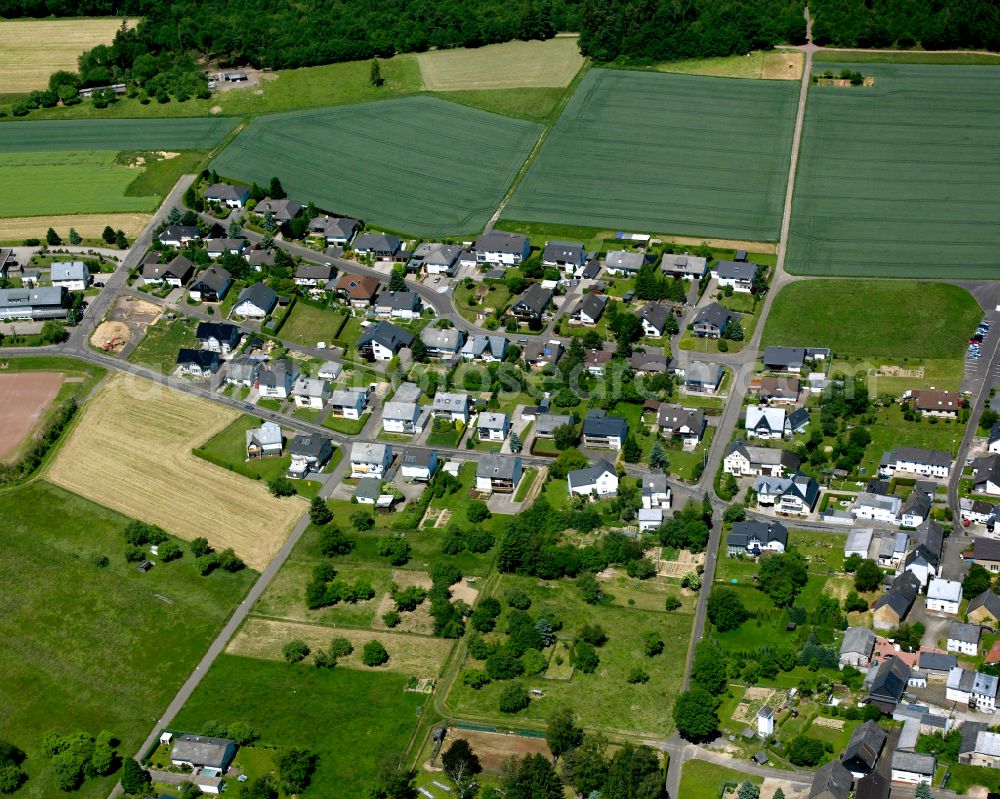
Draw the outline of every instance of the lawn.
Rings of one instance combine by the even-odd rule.
[[[991,768],[962,765],[950,765],[951,776],[947,786],[948,790],[964,795],[973,786],[984,786],[991,791],[1000,791],[1000,770]]]
[[[523,502],[531,488],[537,475],[538,469],[534,468],[528,468],[523,473],[514,498],[515,502]]]
[[[323,310],[306,304],[301,301],[297,303],[280,329],[280,337],[294,343],[313,345],[318,341],[331,342],[338,338],[348,318],[346,314]]]
[[[179,318],[172,321],[162,319],[148,327],[142,340],[129,357],[129,361],[147,366],[167,374],[172,373],[176,367],[176,358],[180,348],[201,348],[194,334],[196,323],[194,319]]]
[[[964,434],[964,426],[956,422],[947,422],[941,421],[934,424],[928,419],[923,419],[918,422],[907,422],[902,417],[902,411],[897,404],[876,413],[876,423],[868,427],[872,440],[866,449],[861,465],[866,468],[866,475],[874,475],[877,471],[882,455],[886,452],[900,446],[907,446],[947,451],[953,458]]]
[[[174,563],[161,563],[144,575],[125,562],[122,532],[129,518],[42,481],[38,481],[0,495],[0,518],[4,518],[4,545],[0,553],[0,602],[6,610],[0,616],[0,635],[6,643],[0,655],[0,703],[4,708],[4,739],[26,751],[29,779],[17,796],[33,799],[58,795],[48,763],[39,748],[40,737],[49,729],[66,734],[78,729],[94,734],[106,729],[122,741],[121,754],[132,755],[256,576],[249,570],[233,575],[220,571],[208,577],[198,576],[190,552]],[[107,796],[115,778],[89,779],[77,795],[84,799]],[[107,567],[96,565],[99,555],[109,558]]]
[[[147,152],[120,154],[119,159],[131,164],[136,163],[138,157],[143,158],[143,166],[139,174],[126,189],[126,196],[154,196],[162,199],[170,192],[182,174],[199,172],[203,161],[207,155],[206,151],[191,150],[171,154],[169,158]]]
[[[525,87],[566,87],[584,64],[576,37],[560,37],[542,41],[515,41],[476,48],[439,49],[419,54],[415,57],[420,67],[424,88],[431,91],[449,92],[459,90],[490,89],[511,89]]]
[[[153,151],[210,150],[235,128],[238,120],[227,118],[206,117],[197,118],[97,120],[23,121],[0,124],[0,153],[35,151],[49,152],[62,151],[108,150],[111,143],[115,151]]]
[[[853,88],[811,85],[796,180],[786,267],[794,274],[982,279],[998,276],[993,252],[1000,243],[1000,231],[994,223],[1000,210],[1000,163],[995,162],[995,131],[1000,124],[1000,84],[995,71],[982,66],[844,63],[875,79],[873,87]]]
[[[387,753],[403,753],[416,726],[419,711],[429,699],[425,695],[403,692],[407,677],[387,672],[371,673],[350,669],[319,669],[303,664],[294,665],[222,654],[177,717],[173,727],[198,731],[213,719],[245,720],[261,731],[260,746],[303,747],[318,755],[317,767],[307,794],[362,799],[374,780],[378,764]]]
[[[370,411],[365,413],[357,420],[329,415],[322,421],[322,426],[345,435],[350,435],[352,436],[360,434],[371,415]]]
[[[846,356],[879,359],[940,359],[961,357],[982,313],[981,308],[963,288],[945,284],[896,281],[814,280],[787,284],[774,299],[762,336],[762,345],[829,347],[835,357]]]
[[[593,69],[584,77],[504,211],[504,216],[517,220],[582,225],[619,230],[662,231],[680,235],[765,241],[776,240],[785,190],[798,86],[789,81],[744,81],[662,73]],[[614,165],[614,179],[597,165]],[[720,124],[721,119],[740,119],[739,125]]]
[[[746,774],[737,770],[696,759],[690,759],[683,764],[679,795],[685,799],[719,799],[721,789],[724,783],[739,784],[748,778]],[[762,785],[763,779],[759,777],[749,777],[752,783],[758,786]]]
[[[525,688],[544,690],[544,697],[534,699],[526,710],[513,717],[498,713],[498,701],[505,682],[495,682],[477,691],[457,680],[446,699],[447,707],[468,717],[501,721],[506,725],[527,722],[540,725],[554,708],[567,703],[573,704],[582,725],[615,731],[625,730],[642,735],[667,735],[672,731],[671,710],[673,697],[680,691],[692,615],[683,612],[665,613],[661,598],[653,610],[643,610],[638,603],[634,606],[612,604],[586,605],[570,580],[544,582],[534,578],[504,575],[500,581],[499,594],[512,587],[524,590],[532,598],[531,615],[554,613],[564,622],[559,638],[568,640],[585,624],[601,624],[610,639],[599,649],[600,663],[594,674],[574,673],[571,680],[548,679],[544,676],[522,678]],[[664,653],[652,659],[642,655],[642,635],[654,629],[670,644]],[[640,663],[651,675],[648,683],[632,685],[624,681],[629,668]],[[466,659],[465,668],[482,668],[482,662]],[[555,654],[569,655],[561,640],[556,645]],[[639,584],[637,591],[656,591],[653,584]],[[505,622],[502,617],[497,627],[503,630]]]
[[[147,212],[155,209],[159,202],[151,196],[129,196],[127,191],[136,177],[136,170],[117,164],[115,152],[104,150],[85,152],[75,151],[6,153],[0,166],[0,193],[7,198],[0,213],[6,216],[29,216],[67,214],[86,212]]]
[[[689,59],[655,64],[652,68],[657,71],[732,78],[752,79],[801,80],[804,59],[800,52],[785,50],[759,51],[731,56]]]
[[[428,236],[479,231],[492,213],[541,131],[537,125],[428,97],[413,97],[347,107],[261,117],[252,121],[212,163],[219,173],[239,180],[265,182],[278,173],[288,194],[397,230]]]

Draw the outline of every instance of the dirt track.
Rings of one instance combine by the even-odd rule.
[[[17,373],[0,374],[0,460],[11,458],[16,455],[58,393],[64,379],[63,374],[51,372],[21,372]]]

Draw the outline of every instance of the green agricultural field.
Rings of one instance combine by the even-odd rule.
[[[798,88],[793,81],[748,81],[684,75],[595,69],[586,74],[506,208],[503,216],[513,219],[645,231],[664,231],[679,235],[759,241],[776,241],[785,190]]]
[[[1000,243],[1000,228],[995,224],[1000,208],[1000,166],[995,157],[996,131],[1000,125],[1000,72],[987,66],[947,66],[847,63],[831,69],[856,69],[876,79],[873,87],[811,86],[799,162],[786,269],[797,274],[983,279],[1000,277],[993,255]],[[829,68],[818,64],[815,72]]]
[[[115,164],[116,152],[100,151],[17,152],[4,154],[0,166],[0,194],[6,198],[0,212],[4,216],[33,216],[97,212],[146,212],[154,210],[158,203],[157,198],[148,196],[127,196],[127,190],[138,174],[138,170]]]
[[[775,345],[829,347],[837,357],[938,359],[960,358],[983,311],[965,289],[946,284],[881,281],[834,280],[812,280],[787,284],[774,299],[762,337],[762,346]]]
[[[215,160],[212,166],[223,176],[266,183],[273,174],[280,174],[284,187],[290,195],[394,229],[427,236],[479,231],[498,204],[540,132],[538,125],[427,97],[414,97],[346,107],[263,117],[253,120]]]
[[[0,153],[35,151],[51,152],[56,151],[114,150],[119,151],[208,150],[221,141],[238,124],[236,119],[203,117],[182,119],[160,119],[28,121],[0,124]]]
[[[174,721],[175,728],[198,731],[213,719],[245,720],[261,731],[260,746],[307,748],[319,757],[307,796],[363,799],[376,776],[378,764],[387,753],[403,753],[418,720],[418,710],[430,700],[426,695],[404,692],[405,675],[382,672],[370,673],[348,668],[318,669],[309,664],[288,664],[222,654]]]
[[[159,564],[146,575],[124,561],[123,531],[128,518],[43,481],[38,481],[0,495],[0,516],[3,520],[4,544],[0,552],[0,606],[0,636],[5,643],[0,654],[0,706],[4,707],[3,738],[27,752],[28,781],[16,795],[25,799],[47,799],[58,794],[49,763],[40,750],[40,737],[50,729],[65,734],[79,729],[94,734],[106,729],[122,741],[119,752],[131,756],[254,580],[253,571],[199,577],[188,549],[179,561]],[[116,778],[89,779],[76,795],[83,799],[106,797]],[[106,566],[97,565],[99,555],[109,558]]]

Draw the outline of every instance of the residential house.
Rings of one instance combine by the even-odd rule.
[[[991,501],[961,497],[959,499],[961,516],[964,522],[983,524],[995,524],[996,517],[1000,514],[1000,505],[996,505]]]
[[[992,573],[1000,572],[1000,541],[990,538],[974,537],[974,550],[973,552],[974,562],[982,566]]]
[[[844,549],[844,554],[845,558],[856,556],[864,559],[868,559],[870,555],[872,542],[874,539],[874,528],[857,528],[848,531],[847,538]]]
[[[905,619],[915,601],[920,588],[919,579],[910,572],[904,571],[894,579],[888,592],[879,597],[874,604],[873,621],[875,630],[886,630],[895,628]]]
[[[1000,453],[1000,422],[996,422],[991,428],[988,436],[987,447],[988,452],[993,453]]]
[[[858,494],[852,508],[852,512],[856,518],[876,521],[886,523],[893,523],[897,522],[903,500],[896,496],[885,496],[864,492]]]
[[[785,410],[781,408],[751,405],[746,408],[745,423],[745,430],[748,438],[753,438],[779,440],[790,433],[789,425],[786,416]]]
[[[474,245],[477,263],[501,266],[515,266],[530,255],[530,240],[524,235],[499,231],[493,231],[483,234],[476,238]]]
[[[275,262],[274,251],[263,249],[259,249],[246,250],[243,254],[244,260],[258,272],[262,272],[264,267],[273,267]]]
[[[604,313],[608,300],[606,296],[598,294],[589,293],[582,296],[570,315],[571,321],[580,324],[590,326],[596,325]]]
[[[280,199],[274,199],[268,198],[259,202],[254,209],[255,213],[263,217],[269,214],[273,215],[274,220],[280,225],[288,223],[302,211],[303,207],[301,203],[293,199],[284,198]]]
[[[511,424],[509,416],[504,413],[489,413],[485,412],[479,414],[477,424],[477,433],[481,441],[505,441],[511,429]]]
[[[205,246],[208,256],[213,259],[217,259],[226,254],[242,255],[245,249],[249,247],[249,243],[246,239],[240,238],[214,238],[206,241]]]
[[[351,242],[362,226],[360,220],[348,217],[338,217],[326,215],[316,217],[310,221],[309,230],[310,236],[323,237],[328,245],[346,246]]]
[[[195,332],[196,339],[200,342],[202,349],[223,354],[229,354],[237,347],[241,339],[241,332],[237,326],[227,323],[199,322]]]
[[[765,350],[761,360],[766,371],[779,372],[800,373],[806,359],[806,352],[805,348],[798,347],[768,346]]]
[[[21,273],[22,288],[29,288],[33,289],[39,286],[41,279],[41,271],[38,269],[26,269],[22,268]]]
[[[758,737],[765,738],[773,734],[774,730],[774,708],[765,705],[757,712],[757,733]]]
[[[345,390],[335,390],[329,395],[330,415],[334,417],[356,420],[360,420],[365,411],[369,397],[369,390],[365,388],[350,388]]]
[[[209,302],[219,302],[224,298],[232,284],[232,276],[227,270],[217,265],[213,265],[198,275],[189,287],[189,295],[194,301]]]
[[[180,348],[176,360],[180,373],[199,378],[209,378],[220,369],[220,359],[218,353],[200,349],[194,349]]]
[[[673,254],[665,253],[662,257],[660,268],[665,275],[692,280],[700,280],[706,273],[708,266],[708,261],[705,257],[686,254]]]
[[[609,351],[594,349],[588,349],[584,351],[584,357],[583,364],[590,374],[596,377],[603,377],[606,366],[610,363],[613,358],[613,353]]]
[[[534,283],[522,292],[510,307],[510,313],[521,322],[529,323],[534,322],[541,322],[553,298],[553,290],[544,288],[541,283]]]
[[[929,517],[933,501],[933,496],[916,486],[901,507],[899,514],[900,525],[907,527],[918,527]]]
[[[466,394],[437,391],[434,397],[431,408],[432,414],[436,417],[448,418],[455,422],[460,422],[464,425],[468,424],[469,418],[470,398]]]
[[[247,318],[262,319],[272,312],[277,303],[277,295],[270,287],[260,281],[243,289],[238,296],[232,311],[233,315]]]
[[[794,404],[798,399],[800,391],[800,382],[798,378],[764,376],[754,380],[749,388],[757,393],[761,401],[773,404]]]
[[[887,475],[893,475],[899,473],[912,474],[939,479],[947,479],[950,473],[951,465],[951,458],[948,452],[911,447],[900,447],[884,454],[880,466],[880,473]]]
[[[55,287],[63,287],[70,291],[83,291],[89,286],[91,277],[88,266],[83,261],[72,261],[68,262],[53,262],[50,266],[50,284]]]
[[[926,681],[937,683],[946,683],[950,670],[957,665],[957,659],[955,655],[937,651],[922,650],[919,652],[917,670],[923,674]]]
[[[371,442],[356,442],[352,444],[350,456],[351,474],[351,479],[358,479],[366,477],[374,477],[383,480],[393,458],[392,446],[386,444]]]
[[[459,256],[461,252],[461,246],[438,243],[424,242],[416,247],[412,257],[407,266],[407,270],[416,271],[422,269],[429,275],[444,275],[452,277],[457,273]]]
[[[181,735],[173,737],[170,757],[172,765],[178,767],[186,767],[210,776],[220,776],[225,773],[236,754],[236,743],[232,739],[190,735]]]
[[[646,259],[644,252],[622,250],[608,251],[605,257],[605,268],[609,274],[624,276],[634,276],[638,274]]]
[[[239,187],[223,183],[218,183],[210,185],[206,188],[204,198],[206,202],[216,203],[227,207],[236,209],[243,208],[249,198],[249,191],[247,187],[243,186]]]
[[[645,350],[643,351],[634,351],[630,359],[630,365],[633,371],[638,375],[655,375],[666,374],[668,370],[669,359],[667,355],[662,352],[654,350]]]
[[[344,273],[340,277],[334,287],[335,294],[347,300],[352,307],[364,309],[372,305],[380,286],[379,280],[375,277],[367,275],[356,275]]]
[[[235,385],[250,388],[256,385],[261,367],[261,360],[254,358],[242,357],[228,361],[225,380],[228,385]]]
[[[663,523],[663,511],[659,508],[653,508],[649,509],[643,508],[638,509],[636,518],[640,532],[648,532],[658,529]]]
[[[504,360],[509,342],[505,337],[497,335],[473,334],[462,347],[460,351],[463,359],[487,362],[498,362]]]
[[[354,499],[359,504],[372,505],[376,505],[382,495],[382,481],[377,478],[367,477],[359,480],[353,495]]]
[[[891,715],[902,698],[908,683],[912,668],[900,657],[884,658],[877,670],[869,688],[869,692],[864,701],[877,707],[884,713]]]
[[[477,480],[476,484],[477,490],[482,493],[514,493],[523,472],[521,458],[517,456],[485,453],[478,460],[476,474]]]
[[[192,241],[200,240],[201,236],[199,229],[195,226],[172,225],[165,228],[157,237],[160,243],[172,247],[179,247]]]
[[[641,478],[641,500],[643,509],[669,509],[671,505],[671,491],[665,474],[659,474],[651,473]]]
[[[391,260],[400,252],[402,245],[402,240],[394,235],[379,233],[364,233],[357,237],[351,248],[356,252],[363,255],[369,255],[375,259],[384,260]]]
[[[909,537],[904,533],[894,533],[886,531],[880,531],[875,537],[875,558],[878,565],[883,568],[899,569],[910,548]]]
[[[409,347],[413,340],[413,334],[387,321],[381,321],[367,327],[358,340],[357,347],[359,355],[369,361],[389,361],[398,354],[402,348]]]
[[[731,286],[736,293],[750,293],[753,281],[759,267],[756,263],[724,260],[716,263],[715,273],[719,286],[723,288]]]
[[[606,448],[620,450],[624,441],[628,434],[628,423],[624,418],[615,416],[608,416],[604,410],[590,409],[585,417],[583,427],[583,443],[585,447]]]
[[[638,314],[643,326],[643,332],[646,337],[659,338],[666,334],[668,319],[672,316],[672,311],[670,307],[662,303],[652,303],[643,307]]]
[[[1000,767],[1000,733],[991,732],[984,722],[965,721],[961,728],[961,741],[958,760],[960,764],[996,769]]]
[[[935,755],[923,754],[898,750],[893,752],[892,757],[891,778],[892,782],[900,782],[912,784],[923,783],[932,784],[937,764]]]
[[[849,799],[853,778],[851,772],[846,769],[839,760],[833,759],[817,769],[814,775],[807,799]]]
[[[253,428],[245,431],[245,448],[248,461],[269,457],[280,457],[283,450],[283,438],[281,428],[273,422],[264,422],[260,428]]]
[[[541,369],[547,366],[554,366],[559,360],[564,350],[562,344],[559,340],[553,339],[546,342],[538,341],[530,341],[522,348],[522,358],[530,369]]]
[[[936,578],[930,580],[928,587],[925,603],[927,610],[951,614],[957,614],[962,600],[962,582]]]
[[[416,292],[408,291],[386,291],[381,294],[376,302],[375,309],[376,315],[396,319],[412,320],[420,317],[422,310],[422,304],[420,296]]]
[[[800,458],[791,451],[778,448],[749,446],[745,441],[737,440],[728,445],[723,461],[723,468],[725,472],[738,477],[754,476],[783,477],[787,474],[796,472],[800,465]]]
[[[324,265],[304,263],[297,266],[294,276],[294,281],[296,285],[305,287],[316,288],[323,288],[332,280],[336,272],[335,268],[331,265]]]
[[[903,395],[903,401],[909,401],[911,407],[925,415],[939,418],[956,419],[962,404],[960,395],[956,392],[931,389],[913,390]]]
[[[712,302],[705,306],[697,312],[692,321],[692,331],[694,336],[716,339],[720,338],[731,320],[738,319],[738,314],[728,310],[716,302]]]
[[[972,480],[974,492],[991,495],[1000,495],[1000,454],[993,453],[986,456],[975,459],[973,463],[973,475]]]
[[[779,522],[767,522],[756,520],[750,520],[741,522],[734,522],[730,533],[727,539],[727,553],[729,557],[736,557],[742,555],[756,557],[765,552],[784,552],[788,541],[788,532],[786,527]]]
[[[337,362],[331,361],[326,361],[317,369],[317,378],[324,380],[333,381],[338,380],[343,371],[343,366]]]
[[[706,426],[706,418],[703,409],[685,408],[676,404],[663,403],[659,407],[657,414],[657,425],[659,432],[669,439],[676,437],[682,441],[683,449],[689,451],[695,449],[700,441]]]
[[[683,389],[689,393],[710,394],[716,394],[721,386],[724,374],[724,367],[718,364],[708,363],[697,361],[692,361],[684,368],[683,381]]]
[[[819,495],[819,487],[815,480],[797,471],[787,478],[757,477],[754,483],[754,489],[757,494],[759,506],[772,507],[778,512],[794,515],[807,515],[812,512]]]
[[[964,669],[959,665],[949,671],[946,688],[946,699],[985,712],[994,712],[996,705],[997,679],[995,676],[983,674],[971,669]]]
[[[384,404],[382,415],[382,427],[385,432],[406,435],[412,435],[422,432],[423,428],[420,422],[422,413],[420,406],[412,402],[389,401]]]
[[[875,633],[864,627],[849,627],[845,632],[843,641],[840,648],[839,657],[840,666],[842,667],[850,665],[861,670],[867,669],[871,664],[875,643]]]
[[[296,377],[296,373],[293,366],[288,360],[280,359],[261,366],[257,379],[257,387],[259,394],[262,398],[279,399],[283,400],[288,398]]]
[[[158,285],[165,284],[175,287],[181,287],[189,281],[194,271],[191,261],[182,255],[177,255],[168,264],[148,263],[143,265],[141,275],[144,285]]]
[[[325,381],[300,375],[293,385],[292,394],[296,407],[317,410],[322,410],[330,396],[329,384]]]
[[[456,357],[459,353],[465,340],[464,332],[455,328],[445,329],[429,326],[421,331],[420,337],[429,357],[448,360]]]
[[[332,440],[324,436],[313,434],[300,434],[293,439],[289,446],[289,453],[291,457],[290,465],[286,473],[287,477],[294,479],[304,478],[311,472],[320,472],[332,457],[334,449]]]
[[[842,764],[850,771],[855,778],[859,779],[874,771],[889,734],[870,719],[855,728],[841,759]]]
[[[613,496],[617,493],[619,478],[613,465],[604,458],[585,468],[571,471],[567,474],[569,496],[575,495],[602,498]]]
[[[404,479],[419,482],[429,482],[438,468],[438,457],[436,451],[431,449],[418,449],[414,448],[405,450],[401,458],[401,474]]]
[[[574,274],[583,267],[587,259],[586,253],[582,244],[573,242],[563,242],[553,241],[546,244],[542,252],[542,264],[546,267],[555,267],[570,274]]]
[[[787,417],[787,422],[789,435],[795,435],[804,432],[810,421],[809,411],[804,407],[799,407],[791,411]]]
[[[997,628],[1000,624],[1000,596],[990,588],[970,600],[966,613],[968,621]]]
[[[948,626],[946,650],[950,652],[974,656],[979,655],[979,645],[982,629],[978,624],[971,624],[953,621]]]

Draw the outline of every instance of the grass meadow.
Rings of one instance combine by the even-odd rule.
[[[983,279],[998,276],[993,254],[1000,243],[1000,230],[995,223],[1000,206],[1000,167],[995,158],[995,132],[1000,124],[1000,73],[986,66],[938,66],[922,64],[847,63],[842,66],[875,78],[875,86],[846,88],[815,85],[811,87],[799,160],[786,269],[796,274]],[[819,63],[813,70],[823,72],[827,67]]]
[[[30,779],[16,795],[25,799],[47,799],[58,794],[48,761],[40,751],[40,737],[50,729],[64,734],[80,729],[95,735],[105,728],[123,741],[119,751],[129,755],[135,751],[256,576],[248,570],[234,575],[219,571],[206,578],[198,575],[189,551],[178,561],[158,565],[145,575],[124,561],[122,531],[130,519],[42,480],[0,494],[0,516],[3,520],[4,544],[0,551],[0,605],[0,636],[6,642],[0,653],[0,706],[4,707],[3,738],[28,753],[25,765]],[[76,795],[83,799],[107,796],[115,778],[88,780]],[[105,555],[110,563],[102,568],[93,559]]]
[[[690,759],[683,764],[679,795],[685,799],[718,799],[724,783],[740,784],[749,776],[735,769],[697,759]],[[759,787],[763,781],[761,777],[749,777],[750,781]]]
[[[786,181],[798,87],[792,81],[740,81],[708,77],[647,72],[593,69],[584,77],[504,211],[505,218],[625,230],[662,231],[680,235],[759,241],[776,240]]]
[[[785,285],[774,299],[762,336],[761,346],[775,345],[829,347],[836,357],[845,356],[876,359],[931,359],[960,358],[983,312],[973,297],[960,287],[936,283],[842,280],[809,280]]]
[[[418,54],[416,58],[419,64],[424,88],[431,91],[447,92],[461,90],[488,89],[509,89],[527,87],[566,87],[585,62],[579,51],[578,38],[566,36],[542,41],[514,41],[475,48],[440,49]]]
[[[362,799],[376,776],[378,764],[387,753],[403,753],[416,726],[419,710],[429,700],[426,695],[404,692],[405,675],[344,669],[318,669],[309,664],[290,664],[221,654],[173,723],[174,728],[197,731],[212,719],[245,720],[261,731],[259,746],[304,747],[319,756],[308,795]]]
[[[313,199],[320,207],[356,216],[376,224],[427,236],[480,231],[523,162],[541,128],[533,124],[426,97],[412,98],[254,119],[211,164],[222,175],[246,181],[266,182],[278,173],[288,194]]]
[[[207,150],[220,142],[238,124],[236,119],[206,117],[189,119],[113,119],[42,121],[21,121],[0,124],[0,153],[5,154],[30,151],[40,152],[105,150],[111,143],[116,151],[158,151]]]

